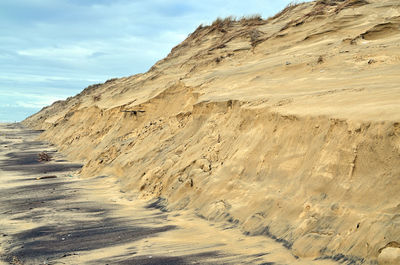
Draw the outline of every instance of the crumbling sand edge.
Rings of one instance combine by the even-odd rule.
[[[192,110],[165,117],[146,113],[138,116],[113,110],[104,111],[96,108],[78,110],[43,133],[43,138],[52,142],[72,157],[87,161],[81,173],[86,176],[112,174],[120,178],[127,191],[138,191],[144,199],[163,197],[168,201],[168,210],[187,208],[192,209],[205,219],[227,221],[240,226],[246,234],[255,235],[263,234],[283,243],[299,257],[329,258],[361,265],[364,261],[375,262],[382,247],[398,238],[400,229],[393,221],[397,215],[399,186],[396,182],[399,162],[399,124],[394,122],[353,122],[348,120],[323,117],[304,117],[270,112],[266,109],[254,107],[251,103],[237,101],[203,102],[194,104]],[[100,119],[112,121],[112,125],[96,123]],[[83,122],[84,127],[76,129],[76,121]]]

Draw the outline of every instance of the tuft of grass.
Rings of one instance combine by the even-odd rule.
[[[196,32],[202,30],[205,26],[202,24],[200,24],[196,29],[194,32]]]
[[[219,17],[214,21],[213,22],[210,27],[212,31],[213,30],[218,30],[222,32],[226,32],[226,29],[232,26],[233,23],[237,21],[235,16],[229,16],[223,19]]]
[[[250,31],[249,35],[250,37],[250,41],[253,48],[257,46],[257,45],[260,41],[260,37],[262,36],[262,32],[256,29],[252,29],[254,30]]]
[[[255,14],[251,15],[245,16],[238,18],[234,16],[229,16],[225,18],[221,18],[219,17],[214,21],[212,22],[211,27],[210,25],[211,30],[217,29],[221,31],[222,32],[226,32],[226,29],[230,27],[235,23],[237,22],[242,24],[245,25],[251,26],[252,25],[257,25],[264,22],[260,14]]]
[[[309,12],[305,14],[299,18],[289,21],[286,25],[281,28],[281,31],[288,29],[290,27],[296,27],[302,25],[306,22],[311,19],[311,20],[318,16],[325,15],[325,11],[326,11],[328,6],[335,5],[336,5],[338,1],[343,1],[341,0],[319,0],[314,3],[314,4],[310,12]],[[292,4],[292,9],[286,12],[288,12],[294,8]],[[296,6],[300,5],[300,3],[297,3]]]
[[[260,14],[251,14],[253,15],[249,15],[241,17],[239,21],[243,23],[243,22],[256,21],[261,21],[263,20]]]
[[[98,84],[93,84],[88,86],[88,87],[83,90],[89,92],[90,92],[94,90],[104,84],[100,83],[96,83]]]
[[[338,13],[344,9],[351,7],[355,7],[364,5],[369,4],[369,2],[365,0],[345,0],[344,2],[336,6],[335,13]]]
[[[343,2],[346,0],[318,0],[317,2],[316,0],[316,5],[332,6],[336,6],[338,3],[339,2]]]
[[[287,5],[284,9],[279,12],[271,18],[269,19],[277,19],[283,16],[287,13],[289,12],[301,4],[302,4],[302,2],[294,1],[293,1]]]
[[[260,14],[254,14],[252,15],[244,16],[240,18],[239,22],[243,25],[246,26],[255,26],[265,24],[266,22],[267,21],[263,20]]]
[[[109,79],[106,81],[104,82],[107,83],[108,83],[116,81],[118,78],[113,78]]]

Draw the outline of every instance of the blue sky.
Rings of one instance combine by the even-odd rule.
[[[55,101],[74,95],[90,84],[103,82],[109,78],[127,76],[147,71],[156,61],[166,56],[173,47],[182,41],[200,24],[209,24],[218,17],[259,14],[266,18],[284,8],[292,0],[257,0],[237,1],[151,0],[146,1],[136,0],[0,0],[0,122],[19,121],[36,112],[42,107]]]

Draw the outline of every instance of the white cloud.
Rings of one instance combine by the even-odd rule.
[[[66,60],[74,60],[87,57],[93,55],[96,51],[86,48],[78,46],[66,46],[62,47],[47,47],[31,49],[28,49],[17,51],[17,55],[36,57],[45,57],[61,59]]]
[[[79,77],[64,76],[48,75],[20,74],[6,74],[2,73],[4,74],[0,74],[0,81],[9,81],[28,82],[32,83],[37,82],[58,81],[73,81],[78,79]],[[88,77],[88,78],[83,79],[84,81],[91,82],[98,82],[100,78],[93,78]]]
[[[16,105],[22,107],[26,108],[39,109],[47,105],[49,105],[53,103],[54,101],[59,100],[64,98],[57,97],[53,97],[51,98],[43,98],[38,101],[28,101],[30,100],[24,101],[16,101]]]
[[[51,104],[55,101],[64,99],[68,96],[64,95],[46,95],[23,93],[14,91],[10,91],[8,92],[0,92],[0,96],[4,96],[5,95],[10,98],[13,99],[11,103],[1,102],[0,103],[0,107],[21,107],[26,108],[39,109],[47,105]]]

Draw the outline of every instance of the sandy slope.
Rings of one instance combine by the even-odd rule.
[[[176,265],[183,264],[256,264],[333,265],[339,263],[329,260],[299,259],[278,242],[263,236],[246,237],[236,227],[229,223],[211,223],[199,218],[189,211],[175,211],[169,213],[156,208],[159,204],[157,200],[149,203],[137,199],[135,195],[121,193],[119,182],[115,178],[103,176],[96,178],[81,179],[74,171],[82,165],[69,163],[54,148],[35,140],[38,132],[28,130],[17,124],[0,124],[0,214],[0,265],[5,261],[12,265],[49,264],[135,264],[139,265],[162,264]],[[49,162],[37,162],[38,152],[50,153],[53,159]]]
[[[109,174],[120,178],[128,191],[139,191],[144,198],[165,197],[170,209],[190,209],[207,219],[230,221],[247,233],[267,235],[280,241],[299,257],[333,258],[350,263],[368,263],[395,264],[399,261],[400,221],[400,11],[399,1],[327,0],[296,5],[265,21],[253,19],[219,21],[210,26],[199,28],[146,73],[108,81],[104,84],[91,86],[75,97],[56,103],[27,119],[24,124],[46,130],[42,137],[58,145],[71,158],[86,162],[81,174],[88,176]]]

